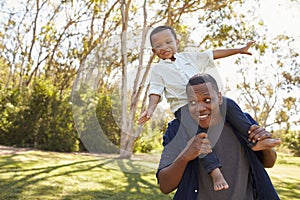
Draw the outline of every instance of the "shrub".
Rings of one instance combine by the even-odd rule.
[[[283,143],[285,147],[286,146],[295,156],[300,156],[300,131],[289,131],[284,135],[284,139]]]
[[[5,95],[1,97],[0,101],[3,103],[0,109],[0,115],[1,119],[0,124],[1,128],[0,137],[1,144],[12,146],[27,147],[31,147],[44,150],[63,151],[73,151],[78,150],[78,136],[73,123],[72,115],[72,111],[68,96],[59,95],[58,90],[48,82],[44,80],[36,79],[33,83],[32,88],[24,90],[20,92],[19,88],[3,90],[0,92]]]

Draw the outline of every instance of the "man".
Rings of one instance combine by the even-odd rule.
[[[240,199],[250,200],[257,199],[275,200],[279,198],[264,168],[273,166],[276,160],[276,153],[272,148],[280,144],[280,139],[271,139],[271,134],[264,129],[256,125],[251,126],[251,137],[260,138],[254,148],[251,149],[247,144],[249,139],[243,135],[238,133],[234,127],[224,119],[220,109],[223,99],[216,82],[214,78],[207,74],[199,74],[194,76],[190,79],[186,88],[188,103],[187,109],[198,128],[197,133],[191,133],[189,128],[182,125],[178,119],[176,119],[169,123],[168,128],[164,136],[164,149],[161,158],[157,176],[162,193],[168,193],[177,189],[174,199],[186,200],[199,199],[209,200]],[[211,177],[206,173],[204,164],[199,156],[213,151],[218,158],[222,166],[221,170],[228,183],[229,188],[225,190],[215,191],[211,185]],[[210,143],[215,143],[212,149]],[[251,121],[255,121],[254,120],[248,116]]]

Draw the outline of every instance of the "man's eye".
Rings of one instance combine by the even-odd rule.
[[[207,99],[205,99],[205,103],[210,103],[211,101],[211,99],[209,98]]]
[[[189,101],[190,105],[195,105],[196,103],[196,101],[190,101],[190,103]]]

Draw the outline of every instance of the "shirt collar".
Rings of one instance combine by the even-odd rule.
[[[160,63],[167,64],[175,64],[175,61],[177,60],[178,63],[179,59],[181,63],[185,65],[189,65],[191,63],[185,59],[184,60],[182,56],[179,55],[181,54],[176,53],[175,55],[174,53],[174,58],[177,59],[173,61],[170,59],[160,59]]]
[[[172,56],[176,59],[172,61],[171,59],[161,59],[161,62],[166,63],[175,63],[176,60],[178,56],[178,54],[176,53]]]

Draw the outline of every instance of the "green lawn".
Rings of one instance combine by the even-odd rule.
[[[278,193],[282,200],[299,200],[300,198],[300,157],[293,157],[286,155],[282,154],[278,154],[278,157],[276,165],[272,168],[267,169],[267,170]]]
[[[155,173],[159,157],[154,155],[135,156],[133,160],[124,160],[114,157],[71,154],[48,152],[29,150],[30,151],[13,152],[5,154],[0,154],[0,199],[10,199],[14,200],[19,199],[61,199],[65,200],[70,199],[97,199],[120,200],[131,199],[138,200],[142,199],[157,200],[171,199],[172,195],[163,195],[159,190],[156,182]],[[275,186],[283,200],[287,199],[291,200],[296,199],[300,196],[300,158],[290,157],[280,155],[277,163],[275,167],[268,170]]]

